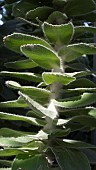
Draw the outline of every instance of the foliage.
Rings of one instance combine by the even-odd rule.
[[[90,60],[96,52],[96,48],[93,37],[96,32],[96,28],[92,26],[92,22],[96,22],[91,17],[95,15],[96,1],[92,0],[55,0],[51,1],[27,0],[17,1],[13,0],[9,1],[5,0],[6,16],[8,8],[11,7],[9,13],[16,23],[16,29],[15,33],[11,32],[6,35],[3,40],[5,47],[12,53],[11,57],[4,60],[4,68],[0,71],[1,80],[1,84],[3,83],[5,100],[0,102],[0,118],[3,125],[0,130],[0,155],[2,159],[0,163],[2,166],[1,170],[5,169],[19,170],[17,169],[26,170],[38,170],[36,169],[49,170],[91,170],[90,163],[95,163],[96,151],[96,146],[90,144],[85,140],[80,141],[71,137],[75,132],[79,133],[92,131],[92,130],[96,129],[96,110],[95,106],[96,90],[96,86],[92,79],[95,75],[89,63]],[[91,26],[87,27],[84,22],[90,22]],[[90,158],[90,154],[95,155]],[[11,159],[8,162],[7,157]],[[9,123],[5,126],[6,121]],[[13,124],[9,126],[10,122]]]

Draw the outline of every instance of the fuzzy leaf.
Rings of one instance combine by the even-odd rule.
[[[7,148],[5,149],[1,149],[0,152],[0,156],[12,156],[24,153],[24,151],[20,149],[12,148]]]
[[[46,22],[44,22],[43,26],[42,24],[43,31],[45,35],[51,43],[56,44],[60,47],[62,45],[67,45],[69,43],[73,36],[74,30],[73,24],[71,22],[67,24],[55,25],[50,24]]]
[[[11,170],[11,168],[0,168],[0,170]]]
[[[64,120],[64,125],[69,128],[71,129],[71,124],[76,122],[82,124],[80,125],[84,125],[84,126],[93,128],[96,127],[96,109],[95,111],[95,116],[93,115],[94,116],[83,115],[75,116],[66,120]],[[59,125],[59,121],[58,119],[58,123]],[[63,124],[63,121],[62,122]]]
[[[53,24],[51,23],[55,23],[53,22],[60,24],[58,25],[65,23],[65,21],[69,18],[66,16],[67,15],[59,11],[54,11],[54,12],[50,14],[47,20],[47,22]]]
[[[65,108],[73,108],[86,106],[92,104],[96,102],[95,98],[96,100],[96,93],[83,93],[83,95],[75,97],[68,98],[63,101],[64,102],[59,102],[53,99],[54,104],[57,106]]]
[[[57,68],[60,67],[60,60],[56,53],[49,49],[49,48],[42,46],[44,45],[36,44],[38,45],[34,44],[36,45],[25,45],[21,47],[21,49],[22,53],[31,59],[35,62],[41,67],[46,69],[50,69],[49,70],[53,68]]]
[[[0,77],[1,76],[14,77],[20,79],[28,81],[39,82],[43,81],[41,80],[43,79],[39,76],[34,74],[35,73],[25,72],[11,72],[5,71],[1,71],[0,73]]]
[[[50,72],[44,72],[42,76],[43,76],[43,79],[46,84],[51,84],[55,82],[58,82],[63,84],[66,85],[67,85],[69,84],[77,78],[70,76],[66,74],[58,73],[54,72],[56,73],[52,72],[54,73]]]
[[[91,54],[96,54],[96,49],[95,45],[82,43],[78,43],[80,44],[74,44],[66,46],[68,47],[63,47],[59,50],[58,55],[59,53],[59,57],[60,55],[64,61],[68,62],[72,61],[76,59],[82,55],[86,54],[90,55]]]
[[[89,27],[83,26],[76,26],[75,29],[75,36],[77,37],[83,34],[83,35],[87,33],[91,33],[92,34],[96,33],[96,27],[88,26]]]
[[[19,33],[14,33],[5,37],[4,38],[4,42],[6,47],[13,51],[20,53],[21,53],[20,50],[20,46],[27,44],[41,44],[45,46],[50,48],[50,44],[47,43],[47,42],[40,38],[33,36],[25,34]]]
[[[91,12],[95,10],[96,9],[95,6],[96,8],[95,3],[93,0],[68,0],[66,4],[65,11],[66,14],[67,12],[68,16],[78,16],[86,14]]]
[[[26,17],[28,20],[33,20],[37,18],[39,18],[39,20],[43,20],[47,19],[50,14],[53,10],[53,8],[46,6],[41,6],[43,7],[38,7],[34,9],[27,12]]]
[[[30,97],[20,92],[19,91],[20,96],[29,104],[29,106],[38,112],[39,115],[40,113],[40,116],[44,117],[48,117],[52,119],[55,119],[57,116],[57,112],[50,110],[44,107],[30,98]]]
[[[17,170],[19,168],[25,170],[38,170],[36,169],[40,170],[38,169],[46,170],[44,169],[48,170],[47,161],[42,155],[36,155],[32,156],[26,155],[18,155],[14,161],[13,163],[12,170]]]
[[[30,69],[38,66],[36,63],[29,59],[25,59],[27,60],[24,60],[12,62],[5,63],[5,65],[7,68],[11,68],[16,70],[21,69]]]
[[[28,104],[20,97],[16,100],[15,100],[3,102],[0,103],[0,108],[4,108],[2,107],[7,108],[28,108]]]
[[[91,170],[91,168],[86,156],[80,151],[76,150],[68,149],[61,149],[57,150],[54,148],[52,148],[52,150],[55,156],[56,160],[58,164],[61,169],[62,170],[78,170],[76,169],[81,170],[85,170],[85,169],[87,170]]]
[[[3,137],[16,137],[23,136],[29,134],[29,135],[33,133],[21,131],[19,131],[7,128],[1,128],[0,131],[0,136]]]
[[[13,9],[13,15],[16,17],[23,17],[24,18],[27,11],[28,11],[37,7],[36,3],[32,3],[27,1],[19,1],[19,2],[14,4]]]
[[[48,101],[50,97],[51,93],[51,92],[43,88],[44,89],[31,86],[19,86],[21,85],[16,82],[12,81],[7,81],[6,83],[8,87],[12,87],[11,88],[20,90],[21,92],[27,95],[31,98],[34,99],[34,100],[40,102],[38,103],[43,103],[44,104],[45,102],[45,105]]]
[[[0,112],[0,119],[11,120],[17,121],[15,120],[27,122],[34,125],[39,126],[44,126],[45,124],[44,120],[42,120],[35,118],[25,116],[17,115],[9,113]]]

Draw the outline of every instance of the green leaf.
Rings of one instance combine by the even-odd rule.
[[[5,65],[7,68],[11,68],[16,70],[21,69],[29,69],[39,66],[37,64],[30,59],[25,59],[27,60],[22,60],[13,62],[9,62],[5,63]]]
[[[46,133],[42,130],[40,131],[35,135],[32,135],[32,134],[24,136],[16,137],[0,137],[0,144],[2,147],[12,147],[12,151],[13,149],[13,147],[19,147],[19,148],[16,149],[19,149],[19,151],[24,151],[22,152],[29,151],[36,152],[36,153],[42,149],[44,148],[44,144],[40,141],[43,140],[49,139],[48,138],[48,134]],[[1,151],[0,149],[2,155],[3,153],[6,154],[6,152],[3,152],[2,148]],[[10,150],[11,152],[11,148],[9,148]],[[21,149],[20,146],[21,146],[22,146]],[[5,150],[7,148],[3,149]]]
[[[78,43],[80,44],[74,44],[66,46],[68,47],[63,47],[59,50],[58,55],[59,53],[59,57],[60,55],[64,61],[68,62],[72,61],[76,59],[82,55],[86,54],[90,55],[91,54],[95,54],[96,53],[96,49],[95,45],[82,43]]]
[[[26,18],[29,20],[33,20],[37,18],[39,18],[39,20],[46,20],[50,14],[53,10],[53,8],[46,6],[41,6],[43,7],[38,7],[34,9],[27,12],[26,14]]]
[[[91,12],[95,10],[96,9],[95,2],[92,0],[68,0],[66,4],[65,10],[65,14],[66,12],[68,16],[78,16],[86,14]]]
[[[65,85],[67,85],[76,79],[75,77],[70,76],[66,74],[60,73],[56,72],[58,73],[54,72],[45,72],[42,74],[44,82],[47,84],[51,84],[55,82],[57,82],[61,83]]]
[[[24,80],[28,81],[37,82],[41,82],[42,80],[43,79],[39,76],[33,73],[27,72],[11,72],[5,71],[1,71],[0,74],[0,76],[13,77]]]
[[[0,170],[11,170],[11,168],[0,168]]]
[[[1,149],[0,152],[0,156],[12,156],[17,155],[21,153],[21,154],[25,152],[20,149],[13,148],[9,149],[11,148],[7,148],[5,149]],[[9,169],[8,168],[8,170],[9,170]]]
[[[71,116],[72,117],[82,115],[88,115],[89,114],[90,116],[91,111],[94,111],[95,113],[96,109],[95,107],[84,107],[86,108],[82,108],[68,109],[64,109],[62,110],[61,108],[60,113],[62,115]]]
[[[33,133],[21,131],[19,131],[7,128],[1,128],[0,131],[0,136],[3,137],[16,137],[23,136],[29,134],[29,135]]]
[[[0,103],[0,108],[4,108],[2,107],[7,108],[28,108],[28,104],[20,97],[16,100],[15,100],[3,102]]]
[[[13,7],[13,15],[16,17],[25,17],[26,12],[37,7],[37,5],[33,3],[31,3],[25,0],[21,1],[18,2],[20,3],[16,3]]]
[[[36,110],[37,113],[42,117],[48,117],[52,119],[55,119],[57,116],[57,112],[50,110],[44,107],[30,98],[30,97],[20,92],[19,91],[20,96],[29,104],[29,106],[35,110]]]
[[[48,48],[43,46],[43,45],[38,44],[36,45],[29,45],[31,44],[27,45],[21,46],[21,49],[22,53],[31,59],[35,62],[41,67],[46,69],[50,69],[49,70],[53,68],[57,68],[60,67],[60,60],[56,53]]]
[[[89,27],[83,26],[77,26],[73,29],[75,29],[75,36],[77,37],[83,34],[83,35],[87,33],[91,33],[92,34],[96,33],[96,27],[88,26]]]
[[[50,14],[47,20],[47,22],[53,24],[51,23],[55,24],[54,23],[61,25],[60,24],[66,23],[64,22],[69,18],[66,16],[67,15],[59,11],[54,11],[54,12]]]
[[[96,147],[96,146],[88,143],[83,142],[78,140],[79,141],[75,140],[65,139],[62,140],[58,139],[55,144],[57,144],[57,149],[61,147],[62,148],[63,146],[64,150],[66,148],[70,149],[68,148],[72,149],[70,148],[75,149],[82,149],[86,148],[95,149]],[[56,146],[55,145],[55,147],[56,147]]]
[[[76,169],[81,170],[86,170],[84,169],[88,170],[91,170],[91,168],[86,156],[80,151],[76,150],[68,149],[61,149],[57,150],[54,148],[52,148],[52,150],[55,156],[57,162],[59,166],[62,170],[78,170]]]
[[[21,92],[27,95],[31,98],[34,99],[34,100],[40,102],[38,103],[43,103],[44,104],[48,103],[49,99],[51,95],[51,92],[45,89],[35,87],[29,86],[19,86],[21,85],[16,82],[12,81],[7,81],[6,84],[7,86],[12,88],[20,90]]]
[[[41,155],[36,155],[32,156],[28,155],[18,155],[14,161],[13,163],[12,170],[17,170],[19,168],[25,170],[38,170],[36,169],[40,170],[38,169],[47,170],[48,170],[47,160]]]
[[[26,34],[18,33],[14,33],[5,37],[4,38],[4,42],[6,47],[13,51],[20,53],[21,53],[20,50],[20,46],[27,44],[40,44],[50,48],[50,44],[49,44],[44,40],[40,38]]]
[[[11,167],[12,161],[4,160],[0,160],[0,164],[3,165],[4,168],[4,166]]]
[[[43,31],[45,35],[51,43],[58,45],[59,48],[61,45],[67,45],[69,43],[73,36],[74,30],[73,24],[71,22],[67,24],[55,25],[50,24],[46,22],[44,22],[43,26],[42,24]]]
[[[77,122],[78,123],[79,123],[85,127],[86,126],[87,127],[91,127],[92,128],[96,127],[96,117],[92,116],[84,115],[78,115],[80,116],[75,116],[71,118],[63,120],[64,119],[59,119],[57,125],[64,125],[67,127],[65,128],[70,128],[71,130],[71,126],[72,124]],[[96,114],[96,111],[95,112]]]
[[[65,108],[74,108],[86,106],[92,104],[96,102],[95,98],[96,100],[96,93],[82,93],[84,94],[76,97],[74,97],[68,98],[63,101],[64,102],[59,102],[53,99],[54,104],[57,106]]]
[[[44,120],[39,119],[25,116],[17,115],[9,113],[0,112],[0,119],[11,120],[18,121],[16,120],[21,121],[23,121],[29,123],[33,125],[40,126],[44,126],[46,124]]]
[[[80,88],[96,88],[96,84],[92,81],[86,78],[81,78],[77,79],[68,85],[63,87],[66,89],[67,88],[68,89],[75,88],[73,87]]]
[[[54,129],[51,135],[55,137],[63,137],[69,135],[69,133],[72,131],[69,129],[62,129],[64,130],[60,129],[56,129],[55,131]]]
[[[20,142],[20,141],[16,141],[16,138],[10,137],[9,139],[8,137],[0,137],[0,144],[2,147],[19,147],[23,145],[23,142]],[[1,150],[1,151],[3,151]],[[1,153],[3,153],[1,152]]]

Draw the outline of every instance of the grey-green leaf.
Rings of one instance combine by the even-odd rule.
[[[75,108],[80,107],[87,106],[96,102],[96,93],[82,93],[84,94],[76,97],[74,97],[68,98],[64,100],[61,102],[59,102],[54,99],[53,101],[55,105],[60,107],[67,108]]]
[[[0,103],[0,108],[28,108],[28,104],[20,97],[16,100],[15,100],[3,102]]]
[[[59,50],[58,55],[59,53],[59,57],[60,55],[64,61],[68,62],[72,61],[85,54],[89,54],[88,55],[92,54],[96,54],[96,48],[94,44],[78,43],[80,44],[73,44],[66,46],[68,47],[63,47]]]
[[[91,168],[86,156],[80,151],[79,150],[67,149],[63,149],[65,148],[57,150],[54,148],[52,148],[52,150],[55,156],[56,160],[58,164],[61,169],[62,170],[78,170],[76,169],[81,170],[85,170],[85,169],[87,170],[91,170]]]
[[[30,98],[30,97],[20,92],[19,91],[20,96],[28,103],[31,108],[35,109],[38,113],[39,115],[40,113],[40,116],[44,117],[48,117],[52,119],[55,119],[57,116],[57,112],[50,110],[44,107]]]
[[[83,16],[81,15],[87,14],[95,10],[96,8],[95,2],[92,0],[67,0],[66,7],[65,6],[65,11],[63,12],[67,13],[68,16]]]
[[[25,59],[27,60],[22,60],[13,62],[9,62],[5,63],[5,65],[7,68],[11,68],[16,70],[21,69],[30,69],[38,66],[38,64],[37,64],[30,59]]]
[[[43,26],[42,24],[43,31],[46,37],[47,37],[49,41],[55,45],[57,44],[59,48],[61,45],[67,45],[71,40],[73,36],[74,32],[74,28],[72,23],[71,22],[67,24],[55,25],[50,24],[46,22],[44,22]]]
[[[18,115],[9,113],[0,112],[0,119],[11,120],[18,121],[16,120],[21,121],[22,121],[38,126],[44,126],[46,124],[44,120],[39,119],[25,116]]]
[[[49,44],[44,40],[40,38],[33,36],[25,34],[19,33],[14,33],[5,37],[4,38],[4,42],[6,47],[13,51],[17,52],[18,53],[22,53],[20,51],[20,47],[21,45],[30,44],[41,44],[45,46],[50,48],[51,47],[50,44]]]
[[[29,72],[13,72],[5,71],[1,71],[0,74],[0,76],[13,77],[24,80],[34,82],[41,82],[42,81],[42,77],[39,76],[33,73]]]
[[[53,68],[57,68],[60,67],[60,60],[58,56],[55,52],[48,48],[43,46],[43,45],[38,44],[32,45],[28,44],[30,45],[27,45],[21,46],[21,49],[22,53],[31,59],[35,62],[41,67],[46,69],[50,69],[49,70]]]
[[[70,76],[66,74],[55,72],[44,72],[42,76],[43,76],[43,79],[46,84],[51,84],[55,82],[57,82],[61,83],[65,85],[67,85],[76,79],[75,77],[71,76]]]
[[[28,155],[22,156],[24,155],[18,155],[14,161],[13,163],[12,170],[17,170],[19,168],[25,170],[38,170],[36,169],[40,170],[38,169],[47,170],[48,170],[47,160],[41,155],[36,155],[32,156]]]
[[[29,20],[33,20],[37,18],[38,16],[39,20],[43,20],[47,19],[49,15],[53,10],[53,8],[46,6],[41,6],[43,7],[38,7],[34,9],[27,12],[26,14],[26,18]]]

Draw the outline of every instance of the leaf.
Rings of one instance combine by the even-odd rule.
[[[73,29],[75,29],[75,36],[77,37],[83,34],[83,35],[87,33],[91,33],[92,34],[96,33],[96,27],[88,26],[89,27],[83,26],[77,26]]]
[[[82,55],[86,54],[90,55],[91,54],[95,54],[96,53],[96,49],[95,45],[83,43],[78,43],[80,44],[73,44],[66,46],[68,47],[63,47],[59,50],[58,55],[59,53],[59,57],[60,55],[64,61],[68,62],[72,61],[76,59]]]
[[[19,131],[7,128],[0,128],[0,136],[3,137],[17,137],[27,135],[29,134],[30,136],[30,132]],[[32,134],[32,133],[31,132],[31,134]]]
[[[65,21],[69,18],[66,16],[67,15],[59,11],[54,11],[54,12],[50,14],[47,20],[47,22],[52,24],[56,23],[60,25],[61,24],[65,23]]]
[[[70,89],[75,87],[78,88],[96,88],[96,84],[92,81],[86,78],[81,78],[77,79],[66,86],[64,86],[64,89],[67,89],[65,88]]]
[[[71,126],[74,122],[75,125],[75,123],[79,123],[85,127],[86,126],[87,127],[91,127],[92,128],[96,127],[96,118],[94,116],[82,115],[78,115],[80,116],[75,116],[71,118],[63,120],[64,119],[59,119],[57,125],[64,125],[67,127],[65,128],[70,128],[71,130]]]
[[[53,68],[57,68],[60,67],[60,60],[56,53],[49,49],[50,48],[44,47],[45,46],[39,44],[31,45],[30,44],[28,45],[21,46],[21,52],[28,57],[38,64],[40,67],[47,69],[49,69],[49,70]]]
[[[54,129],[51,135],[55,137],[63,137],[69,135],[69,133],[72,131],[69,129],[62,129],[64,130],[60,129],[56,129],[55,131]]]
[[[81,170],[86,170],[84,169],[88,170],[91,170],[91,168],[86,156],[80,151],[76,150],[68,149],[63,149],[65,148],[57,150],[54,148],[52,148],[52,150],[55,156],[56,160],[58,164],[61,169],[62,170],[78,170],[76,169]]]
[[[46,170],[44,169],[48,170],[47,160],[41,155],[36,155],[32,156],[28,155],[18,155],[14,161],[12,166],[12,170],[17,170],[19,168],[25,170],[38,170],[36,169],[40,170],[38,169]]]
[[[13,147],[19,147],[19,148],[16,148],[20,150],[18,151],[24,151],[22,152],[27,151],[33,151],[37,153],[39,151],[41,150],[39,149],[44,149],[44,145],[41,141],[41,140],[45,140],[48,139],[48,134],[46,133],[42,130],[40,131],[35,135],[32,135],[32,134],[24,136],[16,137],[0,137],[0,144],[2,147],[12,147],[13,150]],[[4,154],[5,152],[2,152],[2,148],[0,151],[1,151],[1,155],[2,153]],[[20,146],[21,146],[22,146],[21,149]],[[11,148],[10,149],[11,152]]]
[[[47,84],[51,84],[55,82],[62,83],[62,84],[67,85],[71,83],[71,82],[75,80],[75,77],[70,76],[66,74],[55,72],[45,72],[42,74],[44,82]]]
[[[4,166],[11,167],[12,161],[4,160],[0,160],[0,164],[3,165],[4,168]]]
[[[13,62],[9,62],[5,63],[5,65],[7,68],[11,68],[16,70],[21,69],[30,69],[38,66],[36,63],[29,59],[25,59],[27,60],[22,60]]]
[[[36,110],[37,113],[42,117],[48,117],[52,119],[55,119],[57,116],[57,112],[53,111],[50,110],[44,107],[30,98],[30,97],[20,92],[19,91],[20,96],[29,104],[29,106],[35,110]]]
[[[11,148],[7,148],[5,149],[0,149],[0,156],[12,156],[17,155],[21,153],[23,153],[25,152],[20,149],[13,148],[9,149]]]
[[[16,100],[15,100],[3,102],[0,103],[0,108],[4,108],[2,107],[7,108],[28,108],[28,104],[20,97]]]
[[[47,19],[50,14],[53,10],[53,8],[46,6],[41,6],[43,7],[38,7],[34,9],[27,12],[26,15],[26,19],[31,20],[35,20],[33,19],[39,18],[39,20],[43,20],[42,21]]]
[[[87,148],[94,149],[96,148],[96,146],[88,143],[82,142],[84,141],[81,141],[77,140],[79,141],[75,140],[66,139],[60,140],[60,139],[56,141],[55,146],[57,143],[57,147],[56,147],[58,151],[58,148],[62,148],[62,146],[65,150],[67,148],[70,149],[68,148],[72,149],[70,148],[75,149],[83,149]]]
[[[11,168],[0,168],[0,170],[11,170]]]
[[[49,44],[44,40],[40,38],[26,34],[20,33],[14,33],[5,37],[4,38],[4,43],[6,47],[13,51],[18,52],[16,53],[21,53],[20,50],[20,46],[27,44],[40,44],[50,48],[50,44]]]
[[[0,73],[0,77],[1,76],[14,77],[20,79],[28,81],[37,82],[41,82],[42,80],[43,79],[39,76],[33,73],[27,72],[13,72],[5,71],[1,71]]]
[[[82,93],[84,94],[77,97],[68,98],[66,101],[66,98],[63,102],[59,102],[54,99],[53,100],[54,104],[57,106],[65,108],[74,108],[86,106],[92,104],[96,102],[95,97],[96,99],[96,93]]]
[[[25,116],[18,115],[9,113],[0,112],[0,119],[11,120],[18,121],[16,120],[21,121],[27,122],[33,125],[40,126],[44,126],[46,123],[45,124],[44,120],[39,119]]]
[[[24,18],[27,11],[28,11],[37,7],[37,5],[33,3],[31,3],[25,0],[21,1],[18,2],[20,3],[16,3],[13,7],[13,15],[16,17],[23,17]]]
[[[40,103],[46,104],[48,102],[51,95],[51,92],[50,91],[43,88],[44,89],[40,88],[39,88],[31,86],[19,86],[21,85],[16,82],[12,81],[6,81],[6,85],[9,87],[11,87],[11,88],[20,90],[21,92],[27,95],[31,98],[39,102]]]
[[[85,1],[81,0],[68,0],[66,4],[65,10],[65,14],[66,12],[68,16],[80,16],[81,14],[81,16],[85,14],[87,14],[95,10],[95,2],[92,0],[83,0]],[[87,8],[84,8],[85,7]]]
[[[84,115],[88,115],[89,114],[90,116],[90,112],[93,111],[95,112],[96,108],[92,107],[87,107],[83,108],[78,108],[70,109],[66,109],[60,110],[60,114],[63,115],[74,117],[75,116]]]
[[[57,46],[60,47],[62,45],[67,45],[69,43],[73,36],[74,30],[73,24],[71,22],[67,24],[55,25],[50,24],[46,22],[44,22],[43,26],[42,24],[43,31],[45,35],[51,43],[59,45]]]
[[[90,149],[83,149],[83,153],[87,156],[88,159],[91,164],[96,164],[96,152],[94,150]]]
[[[18,141],[16,141],[16,139],[12,137],[8,138],[9,137],[0,137],[0,146],[5,147],[15,147],[13,148],[18,147],[19,147],[23,145],[25,143]],[[2,149],[0,150],[2,151]],[[2,153],[3,152],[1,152],[1,153]]]

